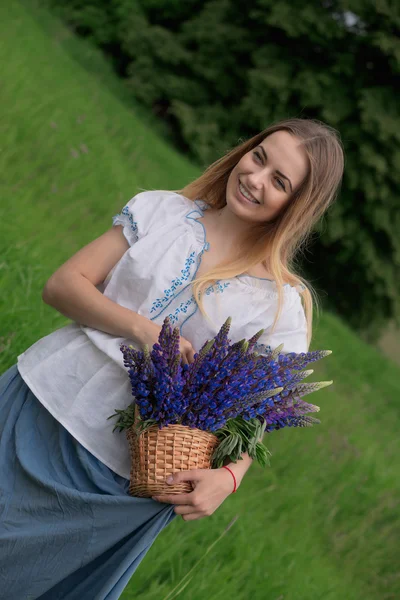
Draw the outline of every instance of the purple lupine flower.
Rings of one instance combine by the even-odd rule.
[[[330,351],[319,351],[304,353],[284,353],[276,354],[272,350],[263,355],[253,350],[263,330],[258,331],[250,340],[241,340],[232,344],[228,337],[231,321],[230,316],[214,338],[205,342],[191,365],[184,365],[179,350],[179,328],[172,329],[169,316],[163,322],[158,341],[149,352],[147,347],[141,350],[121,345],[125,365],[128,369],[133,395],[138,406],[141,419],[154,419],[160,428],[169,424],[177,423],[210,431],[223,427],[228,419],[240,416],[244,419],[257,418],[266,423],[265,432],[288,426],[305,426],[309,421],[303,419],[305,412],[314,412],[319,408],[302,401],[301,396],[314,390],[312,384],[306,385],[300,383],[308,372],[303,370],[306,365],[327,355]],[[267,393],[278,388],[284,389],[272,396]]]

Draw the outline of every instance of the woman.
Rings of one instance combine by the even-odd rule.
[[[156,344],[165,316],[180,329],[182,361],[189,364],[205,340],[214,336],[228,316],[232,317],[230,340],[248,339],[263,327],[265,331],[257,350],[283,343],[285,352],[307,352],[311,337],[312,315],[312,292],[293,268],[293,260],[310,231],[337,195],[343,172],[343,150],[336,131],[317,120],[290,119],[271,126],[216,161],[199,178],[179,191],[145,191],[134,196],[113,220],[113,227],[75,254],[50,277],[43,291],[43,300],[71,319],[72,323],[35,342],[0,379],[0,478],[1,500],[0,543],[1,595],[8,600],[34,599],[117,599],[159,532],[179,514],[186,522],[212,514],[233,490],[232,474],[226,469],[188,471],[173,474],[173,481],[192,480],[193,492],[177,496],[165,495],[151,499],[128,496],[130,460],[126,437],[115,431],[107,418],[117,408],[125,408],[133,399],[119,344],[127,343],[139,346]],[[245,454],[242,461],[229,464],[239,485],[252,460]]]

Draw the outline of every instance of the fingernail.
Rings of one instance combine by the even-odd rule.
[[[169,484],[173,483],[173,477],[174,476],[170,475],[166,478],[166,482]]]

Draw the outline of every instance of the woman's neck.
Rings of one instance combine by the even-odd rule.
[[[224,241],[224,243],[233,249],[239,245],[245,240],[252,228],[253,224],[245,221],[230,211],[226,204],[222,209],[211,208],[206,211],[209,217],[209,221],[214,229]]]

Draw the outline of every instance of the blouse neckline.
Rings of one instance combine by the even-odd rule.
[[[205,211],[211,207],[206,201],[199,199],[194,200],[186,199],[196,206],[186,214],[186,218],[194,224],[199,225],[193,227],[194,235],[197,242],[203,247],[202,251],[207,251],[210,247],[204,225],[199,219],[201,219]],[[256,289],[260,289],[277,292],[277,285],[275,280],[254,276],[244,273],[235,277],[238,281],[240,283]],[[295,288],[288,284],[283,284],[283,291],[285,293],[295,291]]]

